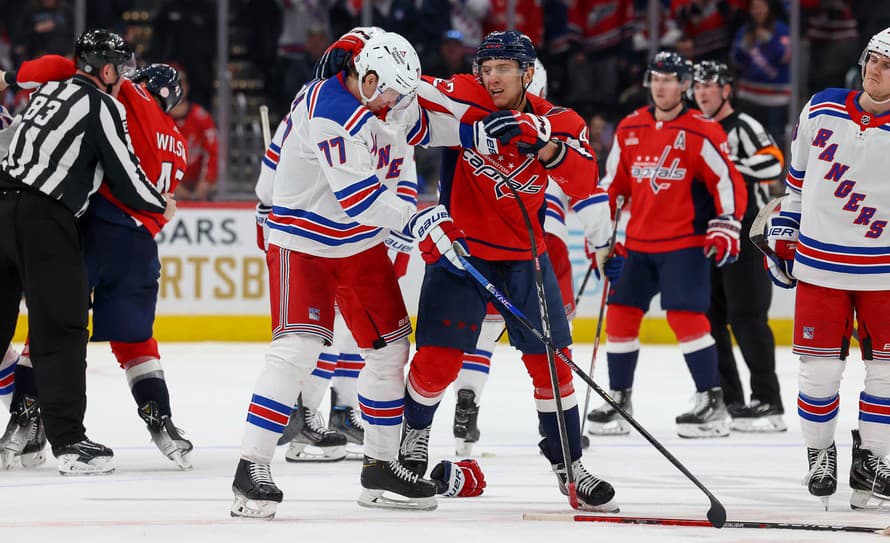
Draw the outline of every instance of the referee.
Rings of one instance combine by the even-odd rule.
[[[768,313],[772,296],[772,284],[762,264],[762,256],[752,243],[741,243],[741,252],[736,263],[720,268],[713,268],[711,305],[708,314],[718,353],[718,365],[725,402],[732,417],[731,429],[745,432],[779,432],[787,429],[781,417],[784,413],[775,366],[775,347],[773,334],[768,324]],[[769,185],[781,176],[784,164],[783,154],[760,123],[747,114],[736,112],[731,104],[732,78],[726,65],[715,61],[702,61],[694,67],[694,96],[700,111],[720,124],[727,136],[731,158],[746,182],[748,189],[748,203],[741,230],[748,233],[759,210],[769,199]],[[731,328],[750,372],[751,402],[746,405],[727,324]]]
[[[0,166],[0,343],[8,345],[14,332],[22,293],[27,303],[31,354],[46,434],[63,475],[112,473],[113,450],[87,439],[83,422],[86,405],[85,381],[88,307],[87,276],[76,217],[81,215],[104,179],[116,198],[132,208],[162,213],[172,219],[176,204],[157,192],[140,167],[131,147],[124,107],[110,95],[117,89],[127,68],[134,65],[132,53],[122,36],[103,30],[90,30],[79,37],[75,45],[76,74],[68,80],[46,83],[34,92],[11,141],[8,154]]]

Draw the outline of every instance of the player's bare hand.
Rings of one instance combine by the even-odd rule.
[[[174,195],[171,193],[166,193],[163,195],[166,201],[166,208],[164,214],[164,218],[168,221],[172,220],[176,212],[176,201]]]

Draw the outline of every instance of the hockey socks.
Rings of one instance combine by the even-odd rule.
[[[623,390],[632,388],[636,368],[639,354],[639,341],[634,340],[635,348],[624,352],[617,352],[613,349],[622,347],[625,344],[608,344],[607,359],[610,388],[613,390]]]
[[[551,463],[562,463],[562,447],[559,432],[556,412],[546,412],[538,411],[538,416],[541,428],[545,436],[547,448],[552,456]],[[573,461],[580,459],[582,454],[579,412],[577,405],[564,410],[565,419],[568,435],[570,454]]]
[[[720,387],[720,382],[717,361],[717,352],[713,337],[708,334],[696,340],[680,343],[687,366],[699,393],[713,388]]]

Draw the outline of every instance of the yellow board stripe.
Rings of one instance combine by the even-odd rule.
[[[155,338],[159,341],[244,341],[271,341],[271,325],[269,316],[173,315],[158,315],[154,327]],[[640,338],[642,343],[656,343],[672,344],[676,343],[676,339],[665,318],[645,318],[642,323]],[[574,341],[578,343],[593,343],[596,326],[596,318],[578,317],[573,322]],[[770,325],[774,333],[777,345],[791,345],[793,320],[787,319],[770,319]],[[20,315],[14,341],[22,343],[27,335],[27,315]]]

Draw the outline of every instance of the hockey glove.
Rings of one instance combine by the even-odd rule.
[[[716,265],[720,267],[735,262],[738,258],[740,250],[740,237],[741,223],[732,216],[722,216],[709,221],[703,249],[707,258],[713,257]]]
[[[793,275],[793,266],[799,234],[799,220],[797,214],[781,213],[777,216],[771,217],[767,230],[767,239],[769,246],[773,251],[776,259],[765,259],[765,266],[774,284],[780,287],[788,289],[795,287],[797,282]]]
[[[501,153],[500,146],[497,139],[488,135],[485,122],[487,118],[473,123],[473,146],[476,152],[481,155],[497,155]]]
[[[349,61],[363,49],[365,43],[374,35],[382,30],[377,27],[357,27],[342,36],[327,48],[315,67],[314,79],[327,79],[347,69]]]
[[[426,263],[445,267],[448,271],[458,275],[464,275],[465,271],[454,250],[454,242],[459,243],[463,248],[465,254],[469,254],[463,231],[455,225],[444,206],[437,205],[416,213],[411,217],[403,230],[403,234],[410,234],[416,240],[423,259]]]
[[[527,154],[535,154],[550,141],[551,133],[551,126],[549,120],[545,117],[509,110],[502,110],[490,114],[480,122],[484,124],[487,135],[492,138],[497,138],[501,145],[506,145],[511,143],[516,145],[520,153]]]
[[[486,485],[483,472],[477,462],[471,459],[465,459],[458,462],[442,461],[431,470],[430,478],[437,484],[437,493],[446,497],[473,497],[481,495]]]
[[[390,232],[389,238],[384,242],[389,250],[391,260],[392,260],[397,280],[407,274],[408,263],[410,259],[410,254],[413,248],[413,240],[397,232]]]
[[[620,277],[627,257],[627,251],[622,243],[617,242],[613,251],[608,244],[596,247],[592,250],[589,242],[585,239],[585,251],[589,260],[596,263],[594,270],[595,277],[600,280],[605,277],[612,283],[616,282]]]
[[[272,208],[261,203],[258,203],[256,207],[256,241],[259,249],[265,253],[268,249],[269,228],[267,222],[269,216]]]

